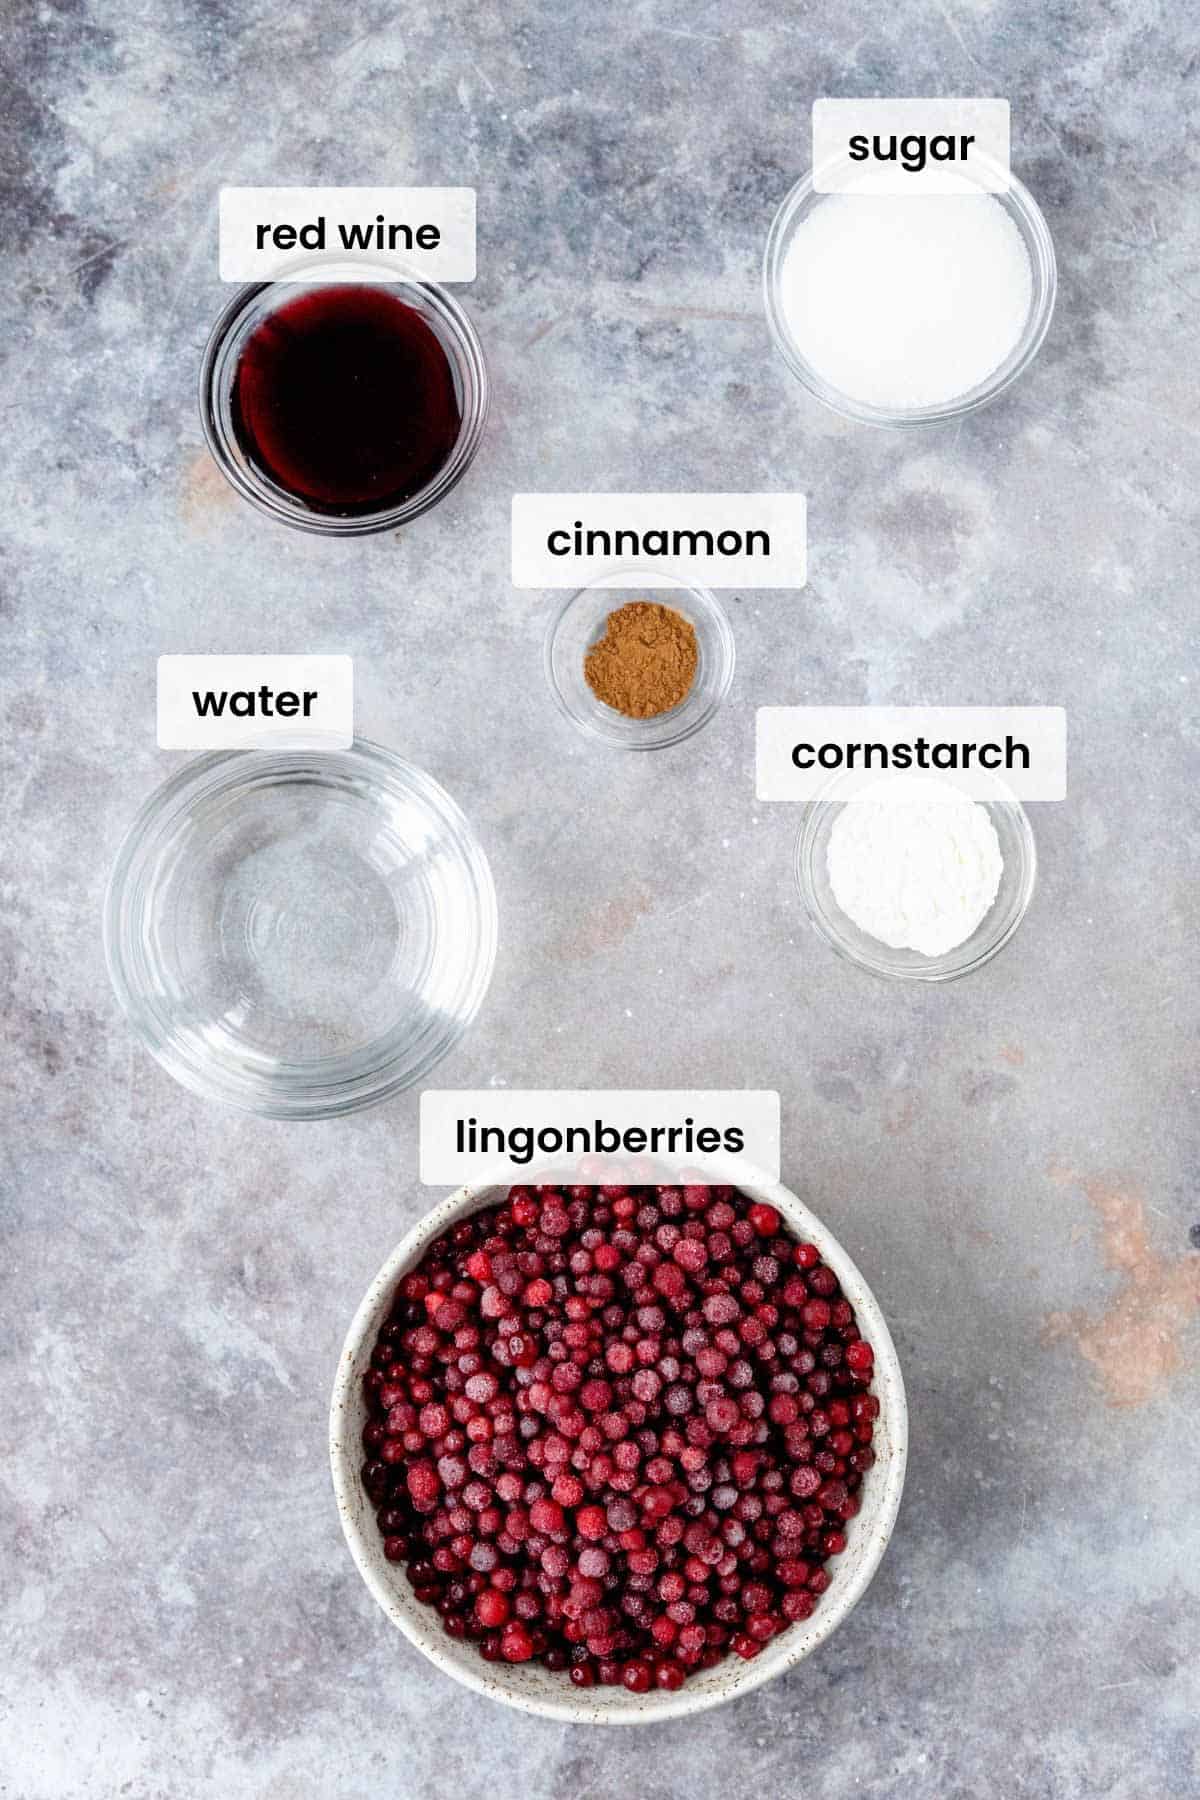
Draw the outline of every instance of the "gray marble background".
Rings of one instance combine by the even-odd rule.
[[[1197,1793],[1200,1210],[1196,1176],[1196,611],[1199,262],[1195,40],[1184,6],[1006,0],[838,4],[474,5],[8,0],[3,43],[4,400],[3,667],[3,1290],[0,1302],[0,1793],[10,1800],[485,1796],[1148,1799]],[[701,1720],[614,1734],[521,1718],[457,1688],[422,1662],[373,1607],[341,1541],[325,1460],[325,1403],[344,1328],[376,1265],[431,1198],[416,1182],[416,1094],[351,1120],[294,1128],[217,1112],[177,1089],[138,1046],[108,992],[98,934],[108,863],[137,804],[180,760],[154,748],[154,665],[160,651],[352,651],[362,727],[436,774],[479,827],[502,904],[502,948],[488,1003],[439,1085],[773,1085],[783,1094],[786,1177],[848,1243],[890,1315],[908,1377],[915,1437],[899,1532],[865,1603],[820,1654],[783,1680]],[[487,348],[497,401],[481,457],[451,501],[399,537],[328,543],[269,524],[228,491],[204,451],[193,393],[202,343],[225,294],[215,272],[219,184],[468,183],[479,188],[480,278],[465,295]],[[899,438],[840,422],[803,397],[771,351],[758,296],[759,252],[774,207],[805,164],[814,95],[967,91],[1011,97],[1016,165],[1044,205],[1061,257],[1060,310],[1041,358],[1014,394],[959,427]],[[1064,702],[1073,733],[1070,801],[1033,809],[1043,877],[1019,938],[984,972],[941,992],[883,986],[839,963],[804,926],[789,873],[796,813],[753,802],[754,707],[799,702]],[[810,495],[811,583],[806,592],[730,595],[740,661],[735,693],[712,729],[676,752],[625,760],[585,744],[550,705],[539,663],[548,597],[509,586],[508,501],[514,489],[802,487]]]

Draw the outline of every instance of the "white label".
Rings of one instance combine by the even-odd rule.
[[[1058,707],[798,707],[762,707],[757,712],[756,789],[760,801],[852,800],[862,798],[904,801],[907,785],[895,776],[938,773],[953,788],[975,799],[1062,800],[1066,795],[1066,711]]]
[[[158,658],[157,737],[159,748],[175,750],[246,749],[286,746],[300,748],[345,749],[353,740],[353,664],[349,655],[165,655]]]
[[[945,99],[817,99],[812,110],[814,190],[821,193],[856,192],[931,194],[1006,192],[1009,186],[1010,112],[1008,100],[975,98]]]
[[[780,1113],[778,1093],[763,1091],[639,1091],[581,1090],[524,1091],[488,1089],[479,1091],[425,1091],[420,1100],[420,1175],[425,1185],[448,1186],[533,1182],[723,1185],[780,1179]]]
[[[644,584],[657,569],[669,577],[714,588],[735,587],[741,589],[802,587],[806,579],[806,503],[799,493],[633,493],[541,494],[515,494],[512,503],[512,583],[519,588],[570,588],[635,572]]]
[[[353,280],[473,281],[476,268],[476,192],[470,188],[378,188],[226,187],[220,191],[220,277],[226,282]]]

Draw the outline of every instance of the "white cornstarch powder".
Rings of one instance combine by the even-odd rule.
[[[903,794],[887,802],[865,798],[845,804],[832,824],[827,850],[827,867],[834,898],[855,926],[893,949],[911,949],[930,957],[944,954],[966,941],[986,916],[996,898],[1004,866],[999,840],[986,808],[941,781],[920,779],[904,780]]]
[[[1030,256],[1016,225],[996,197],[984,193],[912,196],[852,192],[824,197],[796,229],[782,268],[779,302],[797,349],[829,384],[863,404],[902,410],[948,402],[975,387],[995,371],[1018,343],[1032,306],[1033,278]]]

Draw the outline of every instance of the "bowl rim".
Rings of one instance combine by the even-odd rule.
[[[783,318],[779,291],[786,246],[798,214],[815,195],[815,169],[811,168],[787,192],[772,218],[763,253],[761,288],[768,327],[775,348],[794,377],[816,400],[843,418],[888,429],[907,430],[967,417],[998,398],[1025,372],[1041,348],[1053,318],[1057,296],[1057,262],[1052,235],[1039,203],[1013,170],[1008,169],[1008,189],[990,195],[1021,221],[1032,267],[1033,287],[1029,316],[1017,345],[989,379],[964,394],[930,406],[899,409],[862,402],[827,381],[806,359],[795,344]]]
[[[736,668],[736,643],[729,615],[713,590],[663,569],[634,563],[616,567],[565,595],[550,618],[543,644],[543,666],[547,685],[560,712],[588,739],[617,750],[641,752],[670,748],[691,738],[714,718],[730,692]],[[555,670],[555,650],[560,633],[575,609],[603,592],[618,592],[629,587],[649,593],[689,595],[698,611],[712,628],[716,653],[716,678],[712,689],[688,718],[685,713],[695,689],[669,712],[644,720],[627,719],[616,713],[611,729],[603,718],[590,717],[576,707]],[[654,733],[673,717],[677,723],[661,736]]]
[[[113,993],[136,1036],[163,1069],[189,1093],[255,1116],[300,1121],[345,1115],[369,1107],[419,1083],[450,1052],[477,1015],[489,991],[498,949],[498,910],[494,879],[483,844],[454,797],[429,772],[375,741],[356,735],[348,747],[335,749],[280,744],[265,748],[215,750],[190,758],[151,790],[131,818],[113,860],[102,903],[102,940],[105,963]],[[309,1078],[291,1089],[264,1081],[254,1094],[247,1084],[213,1076],[212,1066],[187,1055],[161,1027],[134,974],[129,942],[136,918],[129,905],[131,875],[153,832],[168,830],[198,794],[208,791],[228,768],[231,787],[313,762],[347,765],[376,786],[390,777],[416,789],[452,824],[459,838],[459,849],[472,874],[478,907],[475,965],[466,1005],[450,1038],[430,1044],[411,1071],[398,1068],[395,1056],[351,1073],[339,1073],[336,1058],[314,1066]],[[238,766],[247,773],[238,781]]]
[[[815,932],[842,960],[881,979],[901,983],[938,984],[959,979],[985,966],[1009,944],[1024,920],[1037,885],[1038,865],[1036,841],[1026,809],[1018,799],[984,798],[975,803],[1001,812],[1012,824],[1020,853],[1016,906],[1004,929],[975,955],[947,967],[940,965],[945,959],[929,958],[929,966],[895,967],[887,964],[888,946],[881,944],[878,960],[861,952],[837,928],[818,898],[810,876],[810,863],[818,851],[822,829],[848,801],[818,800],[805,802],[792,857],[793,876],[807,917]],[[971,943],[986,923],[988,914],[960,949]]]
[[[728,1676],[705,1690],[627,1694],[623,1689],[573,1690],[563,1675],[560,1692],[524,1691],[503,1664],[488,1664],[474,1654],[457,1658],[435,1615],[412,1598],[405,1605],[383,1572],[385,1565],[379,1545],[357,1522],[361,1448],[353,1425],[363,1364],[398,1280],[447,1226],[494,1203],[508,1191],[509,1183],[460,1188],[437,1203],[407,1231],[373,1277],[347,1331],[337,1366],[329,1407],[329,1448],[333,1488],[343,1532],[360,1576],[385,1615],[434,1666],[473,1691],[526,1713],[586,1724],[646,1724],[705,1711],[751,1691],[799,1664],[834,1633],[869,1587],[891,1539],[903,1491],[909,1438],[907,1400],[898,1355],[881,1309],[857,1265],[821,1220],[789,1189],[777,1182],[749,1180],[737,1183],[744,1196],[776,1206],[791,1231],[816,1245],[849,1296],[876,1354],[873,1388],[886,1421],[890,1452],[867,1472],[873,1500],[852,1522],[872,1537],[843,1589],[832,1583],[811,1618],[782,1632],[751,1662],[728,1656],[709,1676],[728,1669]],[[601,1690],[608,1698],[601,1704],[592,1696]]]

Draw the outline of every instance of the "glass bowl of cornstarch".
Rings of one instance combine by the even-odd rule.
[[[1035,886],[1037,861],[1034,837],[1024,808],[1014,799],[972,799],[940,780],[913,780],[889,796],[877,785],[850,801],[821,800],[806,805],[796,846],[795,875],[806,912],[817,933],[843,958],[888,979],[944,983],[984,966],[1010,941],[1026,914]]]

